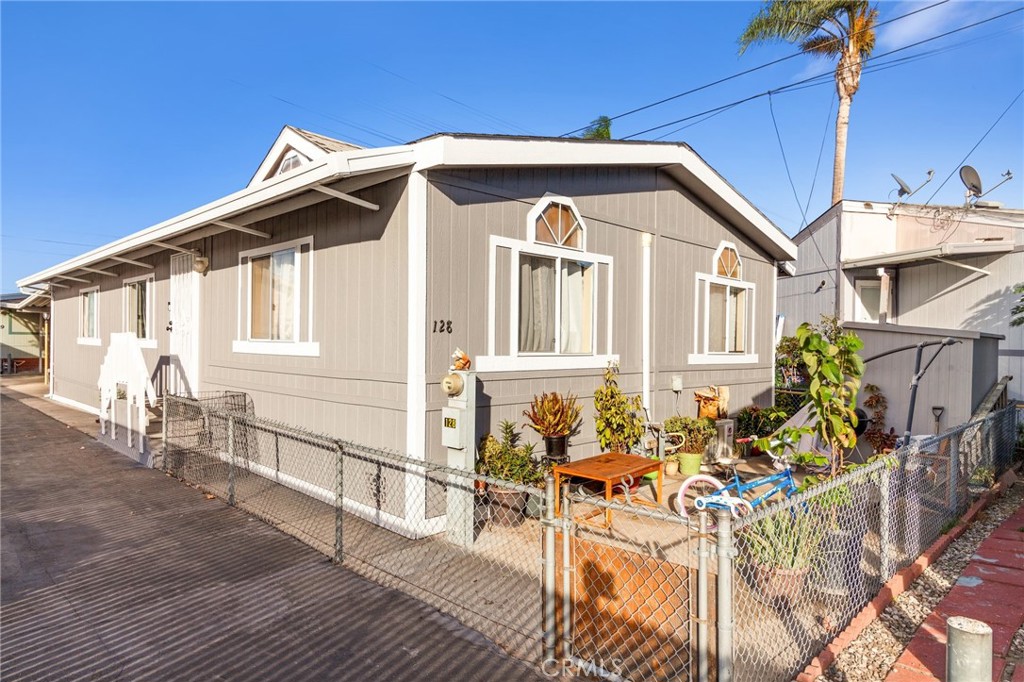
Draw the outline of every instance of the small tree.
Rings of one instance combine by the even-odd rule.
[[[611,139],[611,119],[607,116],[599,116],[597,119],[593,120],[589,126],[579,135],[583,139],[595,139],[606,140]]]
[[[602,451],[627,452],[640,441],[644,432],[643,404],[640,396],[630,397],[624,394],[618,386],[618,378],[619,370],[617,365],[610,363],[604,374],[604,384],[595,391],[595,429]]]

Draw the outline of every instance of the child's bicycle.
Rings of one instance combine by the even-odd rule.
[[[732,466],[732,480],[724,484],[715,477],[704,474],[696,474],[686,479],[677,494],[676,503],[679,513],[685,518],[696,518],[698,512],[705,509],[729,509],[735,518],[750,512],[777,494],[782,493],[788,498],[799,490],[788,465],[783,471],[743,482],[734,466]],[[768,489],[753,499],[748,501],[745,496],[747,492],[767,486]],[[713,519],[710,525],[714,525]]]

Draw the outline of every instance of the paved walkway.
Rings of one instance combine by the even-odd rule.
[[[321,554],[274,529],[155,470],[142,468],[73,428],[27,406],[30,401],[4,383],[0,432],[2,491],[0,498],[0,549],[2,624],[0,635],[0,673],[4,680],[161,680],[166,679],[259,680],[542,680],[540,673],[503,654],[479,634],[406,595],[379,586],[325,560]],[[87,426],[92,419],[47,401],[48,413]]]
[[[946,619],[952,616],[964,616],[988,623],[993,628],[993,680],[1001,679],[1012,637],[1024,623],[1024,506],[1000,525],[978,548],[960,578],[921,626],[886,678],[887,682],[931,682],[945,679],[946,633]],[[1017,664],[1012,681],[1024,682],[1024,665]]]

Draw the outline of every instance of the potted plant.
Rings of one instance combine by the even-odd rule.
[[[596,433],[602,452],[611,452],[628,453],[641,439],[644,433],[643,404],[640,396],[627,397],[618,386],[618,366],[611,362],[605,372],[603,385],[596,390],[594,397],[595,408],[594,421]]]
[[[665,436],[667,443],[666,452],[674,452],[679,462],[679,473],[685,476],[689,476],[699,473],[704,454],[707,448],[717,436],[717,431],[714,420],[707,418],[697,418],[685,417],[676,415],[666,420],[664,424]]]
[[[480,449],[480,458],[477,464],[477,472],[499,480],[522,485],[537,485],[544,477],[543,471],[533,457],[533,443],[520,444],[520,435],[515,428],[515,423],[509,420],[504,420],[500,423],[501,437],[500,441],[490,434],[484,439]],[[525,491],[503,488],[495,483],[488,487],[488,495],[491,505],[491,518],[497,525],[508,526],[516,526],[522,523],[528,495]]]
[[[754,586],[763,597],[770,600],[792,601],[803,590],[820,546],[824,532],[820,520],[803,508],[798,506],[752,523],[741,531],[741,541],[746,547],[753,563],[753,570],[750,575]]]
[[[535,396],[528,410],[522,413],[529,420],[525,425],[531,427],[543,437],[546,450],[546,459],[548,463],[563,463],[568,460],[567,453],[568,438],[579,429],[582,406],[576,404],[576,396],[570,393],[564,397],[556,391]]]

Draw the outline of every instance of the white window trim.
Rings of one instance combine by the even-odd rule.
[[[877,288],[879,291],[879,308],[881,308],[881,278],[856,278],[854,287],[855,291],[855,299],[854,320],[859,322],[878,323],[878,316],[873,320],[868,319],[867,310],[863,303],[862,296],[862,290],[867,287],[864,285],[872,285],[868,288]]]
[[[128,318],[128,295],[129,289],[128,285],[143,281],[147,283],[146,290],[146,327],[150,336],[138,339],[139,346],[144,349],[155,349],[159,346],[154,334],[154,297],[155,275],[149,274],[124,279],[122,285],[122,329],[126,332],[130,331],[130,322]]]
[[[754,351],[756,338],[756,286],[752,282],[720,276],[716,274],[697,273],[695,278],[694,303],[694,326],[693,347],[695,352],[688,355],[688,363],[697,365],[720,364],[753,364],[759,362],[758,354]],[[710,284],[717,284],[747,291],[748,301],[748,329],[745,347],[749,350],[744,353],[722,352],[708,352],[710,331]],[[717,273],[719,257],[726,248],[732,249],[736,254],[741,277],[744,273],[743,261],[735,244],[727,241],[721,241],[715,252],[712,261],[712,272]],[[697,315],[700,308],[697,303],[701,295],[703,281],[703,307],[704,315],[703,324],[698,324]],[[703,326],[703,339],[699,336],[698,329]]]
[[[78,328],[77,345],[99,346],[102,344],[100,327],[99,323],[100,319],[100,289],[98,285],[93,287],[83,288],[79,290],[77,299],[78,307]],[[96,333],[95,337],[84,336],[84,325],[83,312],[81,307],[83,294],[95,292],[96,296],[95,319]]]
[[[533,206],[527,216],[527,240],[530,245],[537,245],[552,246],[556,248],[565,249],[573,251],[586,252],[588,230],[581,214],[571,198],[550,193],[546,193],[538,203]],[[543,213],[553,202],[566,206],[571,210],[579,224],[579,230],[581,234],[581,245],[579,249],[570,246],[550,244],[536,241],[536,223]]]
[[[320,357],[319,342],[312,341],[314,326],[314,259],[313,236],[302,238],[248,250],[238,253],[238,295],[236,339],[232,343],[232,352],[246,354],[310,357]],[[252,316],[251,263],[254,258],[293,248],[296,252],[294,312],[296,338],[292,340],[250,339]],[[303,308],[302,286],[302,246],[308,246],[308,283],[306,294],[308,305],[308,321],[305,341],[301,340],[301,315]],[[241,293],[244,285],[246,294],[244,301]],[[242,259],[248,259],[243,268]]]
[[[609,362],[618,362],[618,356],[612,353],[614,282],[612,257],[569,248],[490,235],[488,298],[488,354],[477,359],[478,370],[484,372],[584,369],[605,368]],[[519,298],[519,258],[523,253],[559,259],[565,258],[593,264],[592,310],[595,314],[591,342],[592,354],[533,353],[519,353],[519,312],[517,302]],[[512,267],[509,306],[509,355],[497,355],[495,334],[497,309],[496,292],[496,277],[497,251],[502,248],[510,251]],[[608,267],[606,323],[606,347],[604,353],[598,353],[597,334],[598,293],[601,284],[598,266],[602,264]],[[556,298],[558,294],[559,281],[556,277]]]

